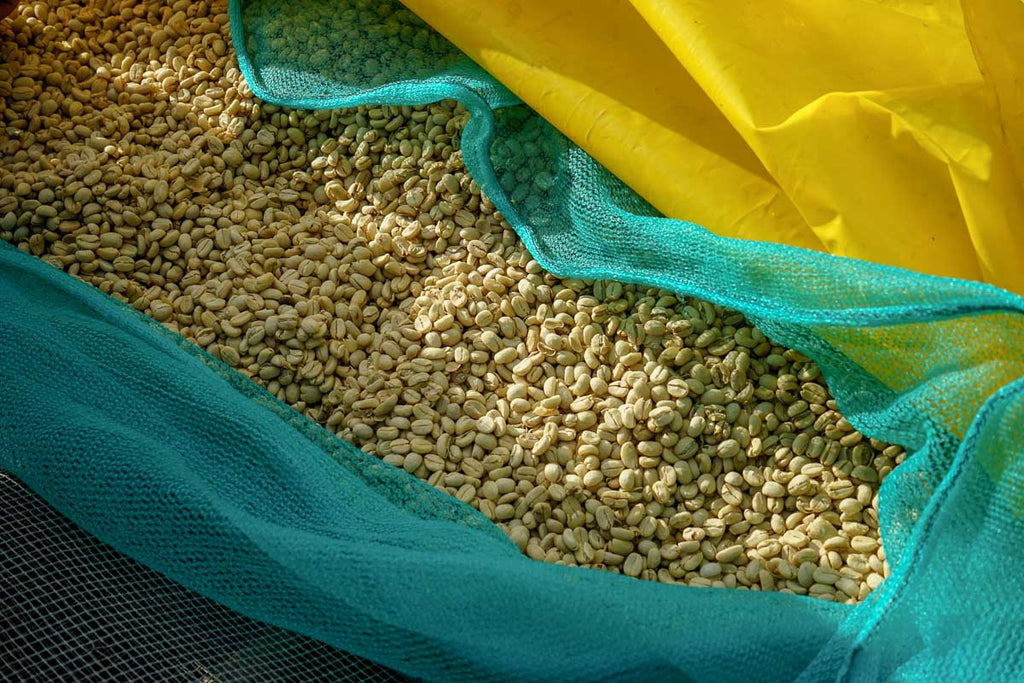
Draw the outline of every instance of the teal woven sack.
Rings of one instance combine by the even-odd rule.
[[[641,283],[703,298],[742,312],[774,339],[816,359],[847,418],[865,434],[906,446],[910,456],[881,486],[881,528],[893,574],[859,606],[845,606],[792,595],[666,585],[528,560],[492,523],[466,505],[337,439],[234,371],[126,306],[12,248],[0,244],[0,463],[81,527],[144,564],[241,614],[309,636],[422,679],[441,681],[738,681],[1015,680],[1024,668],[1018,634],[1024,626],[1024,585],[1014,570],[1024,563],[1024,300],[987,285],[941,278],[770,244],[721,239],[690,223],[659,217],[649,206],[404,9],[371,0],[231,0],[232,32],[241,67],[253,91],[266,101],[303,109],[459,99],[472,114],[460,143],[468,170],[544,267],[559,276]]]

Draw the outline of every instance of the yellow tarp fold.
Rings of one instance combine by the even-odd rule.
[[[950,276],[986,281],[1024,294],[1024,2],[1020,0],[810,0],[548,0],[541,2],[502,0],[402,0],[406,4],[666,215],[694,221],[723,236],[780,242]]]

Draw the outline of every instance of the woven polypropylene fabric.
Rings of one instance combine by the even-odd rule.
[[[7,353],[0,367],[0,462],[79,525],[126,554],[239,613],[286,628],[428,680],[717,680],[833,680],[1014,679],[1023,666],[1021,582],[1011,569],[1023,560],[1024,408],[1024,300],[986,285],[934,277],[770,244],[721,239],[690,223],[661,218],[619,182],[411,16],[388,3],[353,0],[234,2],[231,6],[233,36],[240,64],[256,95],[282,105],[316,108],[374,103],[407,104],[456,97],[472,112],[461,142],[467,168],[544,267],[559,275],[643,283],[707,299],[742,311],[777,341],[816,359],[847,418],[865,434],[905,445],[913,455],[881,487],[881,526],[893,575],[861,605],[852,608],[796,596],[663,585],[529,561],[488,521],[470,508],[337,440],[252,384],[132,310],[12,249],[0,248],[0,343]]]
[[[252,621],[184,588],[119,553],[78,528],[10,475],[0,472],[0,680],[24,683],[63,681],[106,683],[112,681],[173,681],[179,683],[252,683],[288,680],[387,683],[407,679],[372,662],[345,653],[307,637]]]

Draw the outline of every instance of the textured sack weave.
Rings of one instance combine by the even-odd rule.
[[[394,683],[405,679],[373,662],[349,655],[316,640],[251,620],[178,585],[110,548],[75,526],[17,480],[0,470],[0,629],[0,681],[23,683],[62,681],[107,683],[111,681],[173,681],[177,683],[270,683],[283,680],[373,683]]]
[[[869,436],[904,444],[913,455],[881,487],[881,526],[893,575],[860,606],[850,607],[796,596],[653,584],[606,573],[542,564],[524,558],[496,527],[472,509],[331,436],[256,386],[127,307],[11,248],[0,248],[0,465],[81,526],[134,559],[245,615],[301,633],[425,680],[659,681],[1013,679],[1024,663],[1016,636],[1024,624],[1021,581],[1012,570],[1024,557],[1024,349],[1024,300],[990,286],[930,276],[776,245],[720,239],[695,225],[662,217],[408,13],[378,1],[232,1],[232,37],[252,90],[268,101],[308,108],[460,99],[473,114],[461,141],[467,168],[545,268],[562,276],[614,279],[663,287],[739,309],[776,340],[816,358],[848,419]]]

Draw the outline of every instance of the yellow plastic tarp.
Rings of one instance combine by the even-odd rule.
[[[402,0],[408,6],[667,216],[691,220],[723,236],[773,241],[949,276],[987,281],[1024,294],[1024,0],[462,0]]]

